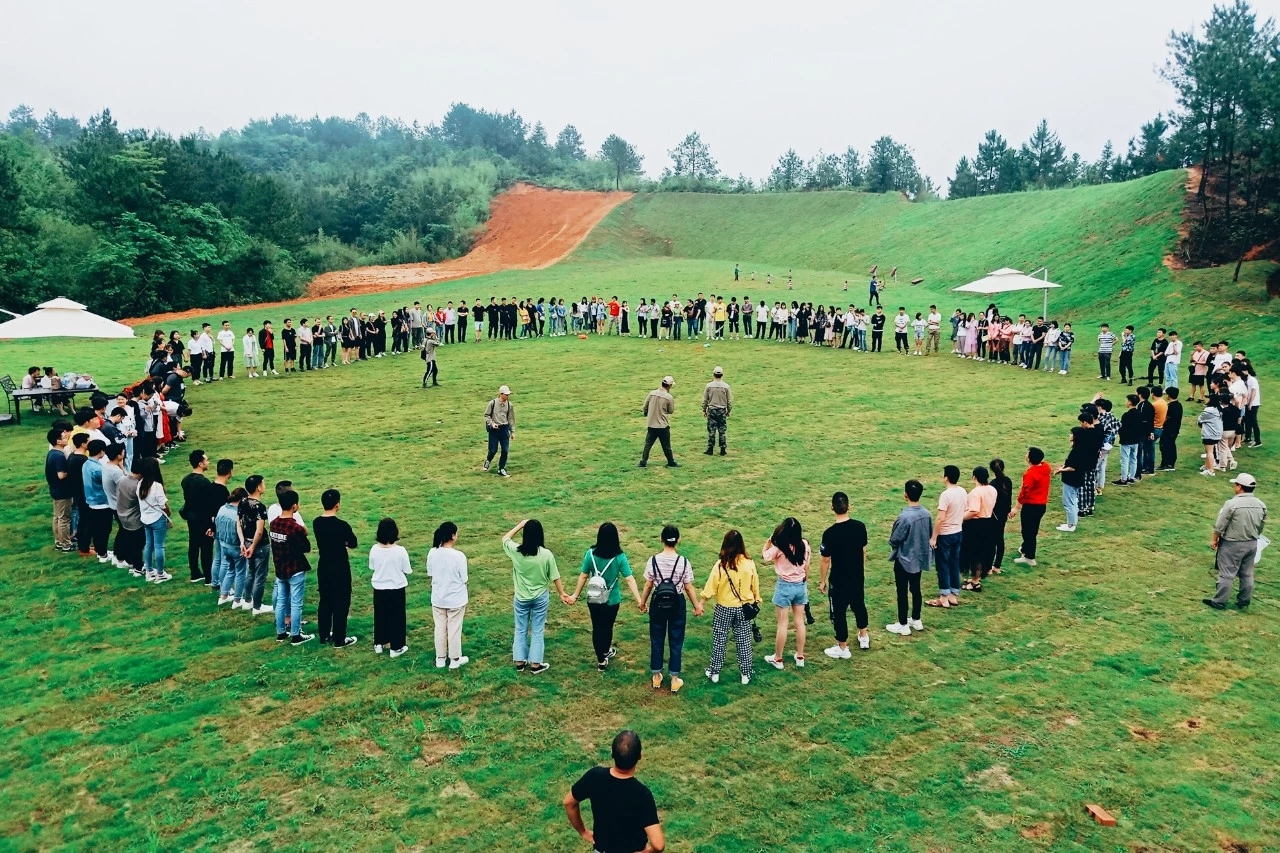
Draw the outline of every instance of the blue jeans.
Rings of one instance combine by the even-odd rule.
[[[298,572],[286,581],[276,578],[273,596],[276,629],[277,635],[286,633],[285,622],[286,611],[290,617],[290,632],[294,635],[301,634],[301,620],[305,589],[306,572]]]
[[[953,534],[939,535],[936,540],[935,556],[936,566],[940,595],[958,595],[960,590],[961,562],[960,558],[963,533],[959,532]]]
[[[213,543],[213,554],[210,571],[211,573],[211,584],[214,589],[220,590],[224,567],[222,560],[222,553],[223,547],[221,542],[215,537]]]
[[[787,329],[787,340],[794,340],[796,336],[797,322],[794,318],[788,320]]]
[[[698,330],[698,321],[691,319],[687,321],[688,337],[691,339],[697,336]]]
[[[550,595],[549,591],[544,591],[539,597],[527,601],[513,598],[514,622],[513,660],[517,662],[524,661],[535,664],[544,663],[545,643],[544,635]]]
[[[1166,361],[1164,368],[1164,383],[1165,387],[1177,387],[1179,382],[1178,370],[1179,372],[1180,362],[1171,362]]]
[[[488,440],[487,461],[492,461],[500,445],[501,453],[498,466],[500,470],[505,469],[508,458],[510,438],[510,425],[502,425],[488,430]]]
[[[1121,471],[1120,478],[1124,481],[1130,481],[1135,480],[1138,472],[1139,444],[1128,444],[1126,445],[1121,445]]]
[[[1045,369],[1049,371],[1055,371],[1059,370],[1060,358],[1060,350],[1055,346],[1046,348],[1046,358]]]
[[[220,544],[221,550],[221,580],[219,588],[221,597],[233,594],[236,601],[243,600],[247,576],[248,563],[242,555],[237,545]]]
[[[1062,487],[1062,501],[1066,516],[1066,523],[1068,526],[1075,527],[1078,521],[1079,500],[1080,494],[1080,487],[1069,485],[1064,483]]]
[[[1154,439],[1144,439],[1141,443],[1141,453],[1139,473],[1144,474],[1152,474],[1155,470],[1155,451],[1156,445],[1162,434],[1164,428],[1153,428]]]
[[[673,339],[676,340],[680,340],[683,323],[682,319],[677,318],[673,318],[671,330]]]
[[[650,667],[651,673],[656,674],[663,672],[664,652],[667,645],[670,649],[669,672],[673,677],[681,674],[683,644],[685,635],[687,619],[686,600],[682,597],[679,601],[678,608],[668,613],[657,610],[651,607],[649,611],[650,619],[649,625],[651,646]]]
[[[248,559],[246,565],[245,598],[251,601],[255,609],[261,607],[264,594],[270,554],[270,546],[263,541]]]
[[[862,352],[867,352],[868,346],[867,337],[867,333],[865,329],[861,330],[857,330],[855,334],[858,336],[858,349]]]
[[[1071,354],[1071,350],[1059,350],[1059,357],[1060,371],[1069,371],[1070,360]]]
[[[156,521],[145,525],[145,548],[143,556],[143,565],[148,571],[159,573],[164,571],[165,555],[165,544],[167,536],[169,521],[168,517],[162,516]]]

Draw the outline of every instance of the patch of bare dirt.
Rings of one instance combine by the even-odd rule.
[[[1187,167],[1187,176],[1185,186],[1186,199],[1184,203],[1183,214],[1177,229],[1178,235],[1178,251],[1167,253],[1163,259],[1163,265],[1169,270],[1182,270],[1187,268],[1186,251],[1187,242],[1190,238],[1193,204],[1195,195],[1198,191],[1203,177],[1202,169],[1198,166]]]
[[[1138,726],[1130,726],[1129,730],[1134,737],[1139,740],[1154,742],[1158,740],[1158,733],[1152,730]]]
[[[632,193],[558,190],[519,183],[494,199],[484,234],[464,257],[433,264],[415,264],[365,267],[321,274],[308,285],[306,296],[298,300],[254,305],[263,309],[281,308],[316,299],[349,294],[371,294],[514,269],[530,270],[547,268],[569,255],[612,209],[631,197]],[[220,309],[198,309],[120,321],[135,326],[203,317]]]
[[[965,781],[975,784],[990,790],[1006,790],[1014,788],[1017,784],[1009,773],[1008,768],[1002,765],[993,765],[985,770],[970,774]]]
[[[422,745],[422,752],[419,760],[428,766],[433,766],[462,753],[462,748],[458,743],[448,740],[436,739],[424,741]]]
[[[1048,841],[1052,839],[1053,835],[1051,824],[1043,822],[1023,828],[1020,832],[1020,836],[1026,839],[1036,841]]]

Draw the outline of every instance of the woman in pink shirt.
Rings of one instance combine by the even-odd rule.
[[[803,538],[801,524],[793,517],[787,517],[775,530],[771,538],[764,543],[763,560],[773,562],[777,579],[773,600],[777,615],[777,629],[774,654],[765,658],[766,662],[780,670],[784,669],[783,656],[788,630],[789,616],[794,616],[796,632],[796,652],[793,657],[796,667],[803,668],[805,664],[806,627],[804,610],[808,603],[807,590],[807,578],[811,553],[809,543]]]
[[[962,530],[961,561],[962,569],[969,570],[971,579],[964,582],[961,589],[973,591],[982,591],[982,581],[990,572],[993,562],[995,542],[994,537],[994,511],[998,495],[996,489],[989,484],[989,473],[987,467],[979,466],[972,471],[974,486],[967,497]]]

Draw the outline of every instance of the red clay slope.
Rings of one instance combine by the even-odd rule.
[[[365,267],[322,274],[309,283],[305,299],[259,305],[263,308],[281,307],[313,299],[347,294],[381,292],[513,269],[543,269],[565,258],[614,207],[631,197],[632,193],[553,190],[520,183],[494,199],[485,233],[466,256],[439,263]],[[122,321],[135,325],[205,316],[217,309],[199,309]]]

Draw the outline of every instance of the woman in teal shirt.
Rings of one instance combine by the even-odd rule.
[[[585,551],[575,592],[569,598],[570,605],[576,602],[584,586],[588,586],[588,607],[592,624],[592,640],[597,662],[598,671],[606,671],[609,660],[617,654],[612,644],[614,625],[619,611],[621,600],[620,578],[625,578],[638,607],[641,601],[640,593],[627,558],[620,545],[618,530],[612,522],[605,522],[599,527],[595,546]],[[607,601],[598,600],[607,594]]]
[[[554,555],[544,547],[543,527],[537,519],[522,521],[502,538],[502,547],[513,563],[515,637],[513,644],[513,658],[517,672],[528,671],[535,674],[543,673],[550,667],[544,660],[544,633],[549,601],[549,586],[553,583],[564,605],[572,602],[564,592]],[[517,546],[512,538],[523,530],[522,543]]]

